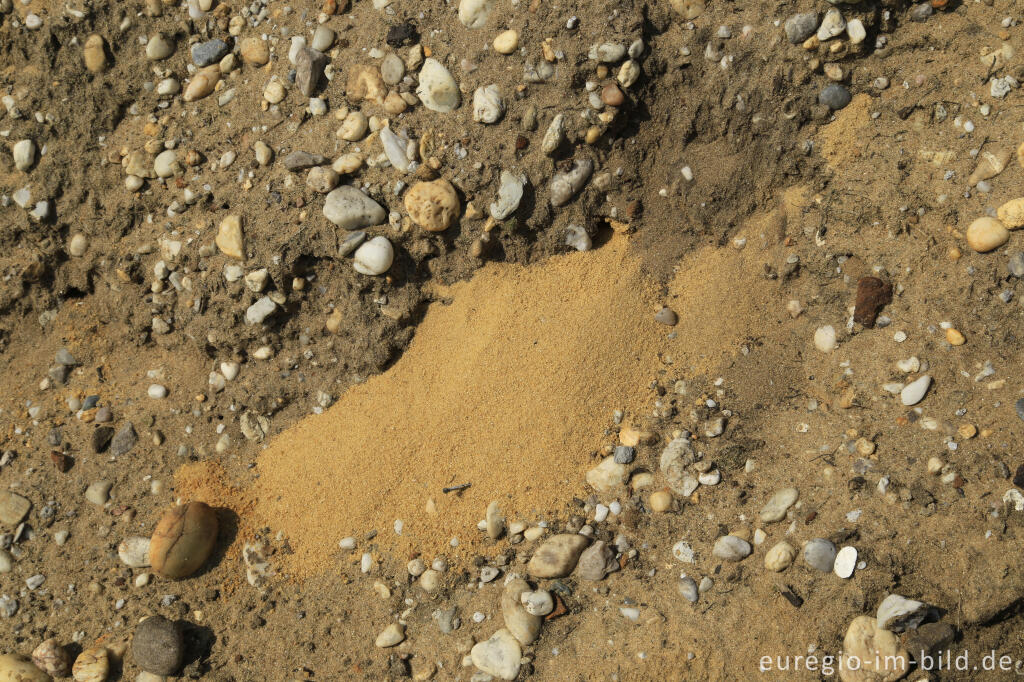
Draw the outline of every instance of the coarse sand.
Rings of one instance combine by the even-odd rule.
[[[681,266],[667,293],[646,278],[639,260],[630,255],[627,237],[617,236],[596,251],[555,256],[534,267],[489,263],[470,279],[437,293],[443,301],[432,304],[407,351],[388,371],[348,390],[323,414],[310,416],[274,438],[259,459],[259,476],[252,495],[257,516],[274,530],[284,530],[294,551],[292,570],[301,576],[327,569],[336,558],[338,539],[378,531],[377,542],[391,549],[429,553],[460,553],[484,535],[475,528],[489,502],[496,499],[508,521],[549,519],[577,495],[585,495],[582,474],[599,460],[601,447],[614,442],[613,410],[624,409],[627,423],[643,422],[654,400],[653,381],[671,384],[682,360],[687,372],[714,360],[698,349],[735,350],[736,320],[755,325],[760,315],[756,292],[738,252],[716,249]],[[654,322],[654,313],[666,302],[679,312],[680,322],[674,329]],[[467,490],[444,494],[442,488],[469,483]],[[459,538],[459,549],[452,549],[450,539]]]

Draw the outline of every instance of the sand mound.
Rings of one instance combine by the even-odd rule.
[[[652,320],[663,299],[643,274],[639,261],[628,255],[626,239],[620,237],[596,251],[555,257],[533,268],[491,263],[472,278],[443,292],[451,304],[432,304],[407,351],[387,372],[347,391],[325,414],[311,416],[275,438],[261,456],[256,487],[257,511],[272,527],[286,531],[296,552],[298,572],[315,570],[333,560],[339,538],[378,530],[386,546],[429,551],[450,551],[449,540],[458,536],[463,547],[480,536],[474,527],[490,500],[498,500],[508,519],[549,517],[582,490],[583,471],[593,464],[617,408],[632,416],[651,406],[651,383],[664,370],[675,371],[661,359],[671,349],[688,368],[707,360],[699,350],[710,346],[728,353],[733,319],[756,320],[757,297],[741,281],[750,267],[728,267],[722,256],[697,259],[681,271],[669,297],[681,315],[676,340],[668,339],[670,329]],[[467,483],[472,486],[459,494],[442,493],[443,487]],[[395,535],[395,520],[402,520],[401,537]]]

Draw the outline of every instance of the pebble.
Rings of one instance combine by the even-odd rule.
[[[867,32],[863,22],[859,19],[852,19],[847,24],[846,30],[851,45],[857,45],[863,42],[867,36]]]
[[[22,522],[28,514],[32,506],[30,500],[16,493],[8,491],[0,491],[0,523],[10,526],[15,526]]]
[[[165,577],[175,579],[183,578],[193,574],[206,562],[215,547],[218,533],[218,523],[217,516],[213,509],[201,502],[190,502],[171,508],[163,514],[153,532],[150,547],[150,563],[155,571]]]
[[[785,518],[787,511],[797,500],[799,496],[798,490],[792,487],[788,487],[779,490],[773,495],[765,505],[760,512],[760,517],[763,522],[770,523],[780,521]]]
[[[144,620],[135,627],[131,645],[132,654],[136,664],[145,671],[157,675],[169,676],[177,674],[184,660],[185,646],[182,628],[176,623],[158,614]]]
[[[438,61],[432,58],[426,58],[419,74],[419,82],[416,93],[419,98],[426,108],[437,113],[447,113],[455,110],[461,102],[458,85],[448,70]]]
[[[368,130],[368,119],[361,111],[352,111],[347,115],[336,133],[339,138],[348,141],[357,141],[361,140],[365,137]]]
[[[388,648],[396,646],[405,640],[405,626],[400,623],[392,623],[385,628],[377,637],[375,641],[375,646],[379,648]]]
[[[718,538],[715,543],[712,552],[713,556],[722,560],[736,562],[741,561],[752,553],[752,547],[748,541],[734,535],[725,535]]]
[[[34,665],[32,661],[18,654],[0,655],[0,680],[7,682],[52,682],[51,677]]]
[[[32,652],[32,662],[41,670],[53,677],[66,677],[71,674],[72,666],[72,659],[67,649],[60,645],[55,638],[49,638],[40,643]]]
[[[263,296],[248,307],[245,314],[246,323],[250,325],[262,324],[265,320],[277,310],[277,304],[268,296]]]
[[[816,538],[809,541],[804,545],[803,552],[804,562],[810,567],[822,572],[832,572],[837,553],[837,549],[833,543],[826,539],[820,538]]]
[[[220,39],[213,39],[207,41],[193,44],[191,48],[191,56],[194,64],[199,67],[204,67],[219,62],[230,50],[229,45],[224,41]]]
[[[678,322],[678,316],[673,310],[667,307],[663,307],[655,314],[654,318],[655,322],[668,326],[675,326]]]
[[[458,11],[458,17],[461,23],[468,28],[475,29],[483,27],[494,6],[495,0],[460,0]]]
[[[88,240],[86,236],[81,233],[75,233],[71,238],[68,244],[68,253],[74,257],[80,257],[84,255],[88,248]]]
[[[883,307],[891,302],[892,294],[892,286],[880,278],[868,276],[859,279],[856,294],[854,314],[854,321],[868,328],[872,328]]]
[[[849,672],[841,676],[844,682],[898,680],[905,676],[909,667],[910,656],[892,633],[880,628],[875,618],[868,616],[858,616],[851,622],[843,641],[842,652],[839,663],[842,671],[859,671],[856,677],[850,676]],[[873,662],[869,669],[865,662]]]
[[[326,55],[314,49],[308,48],[303,48],[298,53],[295,60],[296,68],[296,75],[295,82],[303,96],[310,97],[317,90],[324,75],[325,69],[329,61]]]
[[[307,186],[319,193],[324,194],[328,193],[336,187],[340,181],[340,175],[330,167],[317,166],[309,170],[306,180]]]
[[[1002,204],[997,210],[997,215],[1000,222],[1008,229],[1012,230],[1024,226],[1024,197],[1010,200]]]
[[[346,230],[356,230],[367,227],[383,224],[387,218],[386,212],[379,204],[355,187],[344,185],[335,189],[328,194],[324,204],[323,213],[325,217],[339,227]]]
[[[353,259],[353,268],[361,274],[374,276],[383,274],[389,270],[394,260],[394,249],[390,241],[382,236],[377,236],[364,243],[356,249]]]
[[[910,406],[915,405],[923,399],[931,386],[932,380],[929,375],[922,375],[919,378],[908,384],[900,391],[900,397],[901,403],[905,406]]]
[[[598,541],[581,553],[576,570],[577,575],[583,580],[598,581],[603,579],[609,574],[619,570],[619,565],[615,557],[615,552],[606,542]]]
[[[764,563],[766,569],[775,572],[779,572],[783,571],[791,565],[795,559],[797,553],[795,548],[787,542],[783,541],[771,547],[765,555]]]
[[[564,122],[565,118],[564,114],[557,114],[552,120],[547,129],[542,139],[542,143],[541,147],[543,152],[548,155],[552,155],[561,145],[565,138],[564,127]]]
[[[449,228],[458,217],[460,210],[460,203],[454,187],[444,178],[428,182],[418,182],[407,193],[404,201],[406,209],[414,223],[430,232],[441,232]]]
[[[666,490],[660,490],[652,493],[649,498],[649,505],[652,511],[658,513],[662,513],[671,509],[672,503],[672,496],[670,491]]]
[[[691,576],[683,576],[677,584],[677,588],[681,596],[683,596],[689,603],[696,603],[699,598],[699,589],[697,583]]]
[[[283,84],[275,75],[268,82],[263,91],[263,96],[266,101],[271,104],[278,104],[286,97],[286,90]]]
[[[503,680],[514,680],[520,673],[522,651],[518,640],[506,629],[500,629],[487,640],[479,642],[472,647],[470,654],[471,659],[474,665],[483,672]]]
[[[615,461],[614,456],[609,456],[592,469],[587,472],[585,476],[587,483],[592,487],[599,492],[609,492],[619,486],[624,482],[627,472],[625,465]]]
[[[127,421],[116,433],[110,442],[110,446],[111,454],[116,457],[125,454],[131,450],[137,442],[137,435],[131,423]]]
[[[536,578],[562,578],[568,576],[576,566],[580,556],[589,543],[588,538],[577,534],[558,534],[547,539],[536,550],[527,565],[527,573]]]
[[[390,85],[395,85],[399,83],[405,74],[405,64],[399,56],[393,53],[389,53],[381,60],[380,70],[381,76],[384,82]]]
[[[29,170],[35,162],[37,149],[35,143],[30,139],[24,139],[15,143],[12,148],[12,155],[16,168],[20,171],[25,172]]]
[[[120,560],[127,566],[131,568],[144,568],[149,566],[150,539],[145,537],[137,536],[132,536],[127,538],[119,544],[117,549]]]
[[[830,353],[834,351],[838,345],[836,332],[834,327],[830,325],[825,325],[817,329],[814,334],[813,341],[815,348],[823,353]]]
[[[585,186],[593,171],[593,162],[589,159],[575,160],[571,170],[554,174],[550,183],[550,194],[552,206],[559,207],[565,205]]]
[[[75,682],[105,682],[109,674],[110,668],[109,654],[106,648],[102,646],[93,646],[82,651],[75,660],[72,668],[72,672]]]
[[[523,195],[526,182],[526,176],[522,174],[516,174],[506,170],[502,170],[500,180],[497,201],[490,204],[490,215],[496,220],[504,220],[513,214],[518,209]]]
[[[165,59],[169,57],[174,53],[175,47],[173,40],[163,34],[158,32],[151,37],[148,42],[146,48],[146,57],[151,60],[156,61]]]
[[[879,604],[877,615],[877,622],[880,629],[896,633],[915,628],[922,623],[930,611],[930,607],[925,603],[907,598],[897,594],[890,594]]]
[[[168,390],[165,386],[158,384],[151,384],[147,390],[148,397],[152,399],[164,399],[168,394]]]
[[[840,35],[846,29],[846,23],[839,9],[831,8],[826,13],[816,34],[818,39],[823,42]]]
[[[102,506],[107,503],[112,485],[109,481],[98,481],[91,484],[87,489],[85,495],[86,500],[95,505]]]
[[[319,52],[325,52],[333,45],[336,35],[335,31],[321,23],[315,30],[310,44],[311,48]]]
[[[848,579],[853,575],[857,563],[858,553],[855,547],[849,546],[845,546],[837,553],[833,567],[833,572],[839,577],[843,579]]]
[[[524,579],[517,577],[511,578],[507,581],[500,602],[501,611],[506,629],[512,634],[521,645],[528,646],[538,638],[543,621],[542,617],[528,612],[522,602],[522,594],[530,592],[530,586]]]
[[[486,124],[493,124],[498,122],[505,113],[505,106],[502,100],[499,85],[492,84],[480,87],[474,91],[472,116],[474,121]]]
[[[0,549],[0,574],[5,574],[9,573],[13,570],[14,562],[13,556],[5,549]]]
[[[609,83],[602,88],[600,98],[603,104],[610,106],[617,107],[622,106],[625,100],[625,96],[619,87],[613,83]]]
[[[500,54],[507,55],[512,54],[519,47],[519,32],[513,29],[509,29],[498,34],[493,41],[493,46],[496,52]]]
[[[158,177],[163,178],[171,177],[180,173],[181,169],[178,163],[177,154],[175,150],[166,150],[155,157],[153,167],[154,171]]]
[[[622,445],[618,445],[614,447],[613,455],[614,461],[619,464],[631,464],[635,459],[636,455],[636,451],[634,447]]]
[[[490,539],[495,540],[501,536],[505,529],[505,521],[501,514],[499,506],[497,501],[492,501],[486,509],[485,518],[486,533]]]
[[[268,42],[259,38],[252,37],[241,40],[240,51],[241,55],[244,62],[256,66],[262,66],[268,63],[270,59],[270,52]]]
[[[550,593],[545,590],[539,590],[535,591],[523,591],[520,595],[520,601],[527,612],[533,615],[542,617],[547,615],[554,610],[554,601]]]
[[[786,20],[783,27],[789,42],[793,44],[799,44],[815,33],[818,26],[818,15],[815,11],[806,13],[798,13],[791,16]]]
[[[838,110],[842,109],[850,103],[852,97],[848,89],[844,86],[837,83],[829,85],[822,89],[819,95],[818,100],[820,104],[827,106],[832,110]]]
[[[966,230],[966,239],[968,244],[975,252],[984,253],[996,249],[1006,243],[1009,239],[1010,233],[998,219],[986,216],[974,220]]]

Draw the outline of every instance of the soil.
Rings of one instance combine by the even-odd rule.
[[[501,626],[501,581],[480,585],[480,565],[521,573],[537,542],[491,541],[476,525],[493,499],[508,517],[574,531],[593,519],[596,503],[620,502],[624,511],[593,527],[606,542],[622,534],[636,553],[599,584],[566,577],[556,588],[567,613],[547,621],[519,676],[544,680],[821,679],[819,673],[760,673],[761,657],[840,651],[847,625],[893,592],[927,602],[957,632],[953,650],[1024,657],[1023,514],[1002,503],[1021,460],[1021,286],[1006,267],[1022,236],[991,254],[974,253],[962,236],[969,222],[1019,195],[1024,170],[1015,155],[985,193],[967,185],[978,151],[1011,152],[1020,144],[1020,88],[993,99],[988,79],[1009,74],[1024,82],[1019,57],[992,69],[978,56],[1022,41],[1013,1],[951,2],[923,22],[911,21],[912,5],[885,0],[838,7],[867,26],[865,47],[836,55],[788,44],[780,24],[792,13],[830,8],[812,1],[713,3],[690,26],[659,0],[498,3],[483,30],[463,27],[453,5],[395,0],[386,11],[360,0],[327,21],[337,33],[325,116],[310,116],[297,89],[277,108],[261,104],[269,76],[288,77],[287,35],[311,35],[320,4],[268,2],[269,22],[239,35],[280,37],[268,67],[240,66],[210,98],[160,107],[154,66],[187,77],[189,39],[228,38],[227,21],[241,8],[218,3],[208,23],[169,3],[154,17],[141,2],[74,4],[18,0],[0,18],[0,94],[15,97],[21,118],[0,107],[0,196],[27,187],[54,203],[55,219],[38,224],[11,200],[0,206],[0,483],[34,503],[0,590],[20,602],[15,616],[0,619],[2,649],[26,654],[48,636],[78,648],[127,639],[140,618],[155,613],[187,622],[185,679],[392,680],[432,662],[436,679],[471,679],[462,657]],[[483,211],[495,198],[501,169],[526,173],[529,187],[515,216],[494,226],[484,258],[471,255],[486,221],[467,216],[439,235],[402,223],[369,228],[394,242],[397,261],[383,278],[359,275],[337,249],[345,235],[322,216],[322,198],[280,162],[293,149],[335,157],[356,147],[377,156],[379,142],[345,143],[334,135],[343,105],[384,116],[378,105],[346,101],[344,77],[405,20],[463,86],[463,105],[444,116],[416,105],[396,120],[415,134],[466,203]],[[651,432],[629,471],[659,474],[659,453],[684,429],[723,478],[661,514],[649,512],[649,489],[594,493],[584,479],[627,425]],[[222,526],[216,552],[199,574],[178,583],[157,577],[141,588],[115,551],[124,537],[149,534],[168,505],[195,498],[216,505]],[[596,144],[585,144],[588,81],[605,83],[587,56],[591,44],[645,40],[641,78]],[[210,248],[223,216],[245,218],[247,272],[262,267],[286,302],[264,325],[245,324],[245,309],[262,296],[224,278],[225,256]],[[778,575],[764,569],[763,552],[783,538],[797,545],[816,536],[856,546],[865,565],[848,581],[797,564]],[[127,191],[122,158],[170,140],[199,160],[179,177]],[[139,444],[119,457],[91,449],[94,412],[69,411],[68,399],[94,396],[139,433]],[[884,324],[868,330],[850,320],[858,279],[881,275],[896,287]],[[551,174],[583,156],[595,160],[595,178],[571,204],[555,210],[547,198]],[[908,378],[895,364],[913,355],[926,363],[934,385],[915,411],[881,388]],[[389,210],[405,214],[392,167],[363,167],[357,183]],[[710,554],[716,537],[758,529],[769,536],[743,563],[722,562]],[[508,111],[493,127],[471,121],[473,89],[492,82],[501,86]],[[819,105],[826,61],[840,64],[854,99],[838,113]],[[801,504],[786,523],[762,526],[757,514],[774,490],[798,487]],[[408,561],[443,556],[451,563],[438,592],[426,595],[407,573]],[[245,582],[244,545],[262,546],[275,573],[263,588]],[[539,63],[546,38],[563,54],[547,83],[524,83],[524,62]],[[105,37],[111,67],[95,75],[82,66],[82,44],[92,32]],[[175,38],[178,50],[165,62],[149,62],[141,39],[158,31]],[[16,169],[9,145],[29,137],[46,151],[28,173]],[[566,112],[569,140],[550,157],[540,148],[549,121]],[[495,55],[489,41],[506,26],[519,29],[525,54]],[[41,385],[60,347],[78,361],[65,384]],[[402,614],[408,639],[395,649],[376,649],[373,638]],[[151,287],[160,259],[191,280],[191,288]],[[677,590],[682,571],[715,584],[692,605]],[[584,226],[596,248],[577,254],[564,243],[568,225]],[[227,360],[242,363],[239,377],[215,392],[207,380]],[[84,501],[85,488],[98,479],[114,484],[105,508]],[[837,329],[840,346],[826,355],[811,342],[823,324]],[[909,679],[999,679],[970,670],[913,674]],[[442,635],[432,614],[455,607],[463,626]],[[265,419],[266,436],[248,439],[239,428],[244,414]],[[696,564],[682,565],[671,553],[679,539],[695,548]],[[276,154],[267,168],[256,163],[251,146],[262,139]],[[201,197],[177,216],[167,213],[187,187]],[[134,679],[139,672],[129,655],[109,679]],[[662,304],[679,315],[671,329],[653,321]],[[963,332],[966,345],[946,344],[943,322]],[[76,232],[89,238],[85,256],[68,255]],[[932,456],[945,460],[949,481],[926,470]],[[146,397],[152,382],[170,388],[164,401]],[[72,457],[69,471],[53,466],[54,449]],[[20,25],[34,11],[44,22],[36,31]],[[622,605],[640,608],[636,624],[620,615]],[[227,170],[216,163],[228,149],[239,155]],[[371,576],[359,569],[364,551],[374,558]],[[25,579],[45,574],[44,587],[29,591]],[[332,313],[344,322],[336,334],[325,327]],[[338,539],[352,535],[357,549],[339,550]],[[704,435],[720,416],[724,433]],[[523,127],[532,106],[539,125]]]

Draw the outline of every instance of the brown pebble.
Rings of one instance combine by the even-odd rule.
[[[602,89],[601,96],[601,100],[605,105],[618,107],[622,105],[625,99],[624,95],[618,86],[613,83],[609,83]]]
[[[196,572],[211,554],[217,539],[218,529],[218,521],[215,511],[203,502],[190,502],[183,505],[174,507],[163,514],[153,533],[150,546],[150,562],[154,570],[165,577],[176,579],[184,578]]]
[[[55,450],[51,452],[50,457],[57,470],[61,473],[66,473],[71,467],[72,461],[69,456],[59,451]]]
[[[872,328],[882,308],[890,302],[892,297],[892,285],[876,277],[868,276],[860,279],[858,283],[855,306],[854,321],[868,328]]]

